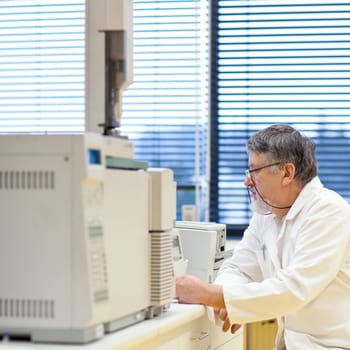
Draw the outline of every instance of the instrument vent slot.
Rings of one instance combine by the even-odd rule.
[[[0,170],[0,190],[55,190],[55,171],[45,170],[29,171],[25,170]]]
[[[152,306],[156,308],[170,304],[173,298],[174,275],[173,264],[172,245],[173,243],[171,234],[164,232],[151,232],[151,300]]]
[[[34,299],[20,299],[4,298],[0,298],[0,318],[23,318],[46,319],[53,319],[55,316],[55,304],[53,300],[46,299],[42,300]]]

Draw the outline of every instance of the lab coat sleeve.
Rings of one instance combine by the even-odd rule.
[[[349,254],[349,236],[350,214],[347,207],[329,206],[326,200],[324,204],[320,203],[315,204],[315,210],[311,204],[309,211],[304,216],[302,225],[297,226],[295,245],[293,256],[287,266],[278,270],[273,277],[260,281],[247,282],[247,281],[229,278],[229,273],[224,269],[223,274],[218,281],[223,285],[224,299],[231,323],[246,323],[275,318],[298,310],[318,296],[336,276]],[[226,266],[232,265],[232,261]]]
[[[233,256],[225,261],[219,271],[215,283],[218,284],[227,284],[225,283],[234,284],[240,283],[242,284],[254,281],[262,281],[263,278],[262,273],[257,260],[256,251],[260,249],[261,243],[258,237],[255,233],[258,223],[257,225],[256,215],[252,219],[251,223],[245,232],[243,238],[234,250]]]
[[[258,226],[256,216],[253,216],[252,220],[249,226],[245,231],[242,239],[234,250],[233,256],[225,261],[222,265],[214,282],[216,284],[225,285],[227,282],[231,285],[238,285],[248,283],[254,281],[262,281],[263,278],[262,273],[257,260],[255,250],[259,249],[261,243],[255,233]],[[214,312],[213,308],[207,306],[207,311],[209,320],[218,326],[222,327],[223,323]]]

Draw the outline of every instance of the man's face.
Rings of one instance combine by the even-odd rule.
[[[249,169],[244,183],[250,190],[252,197],[252,210],[253,210],[262,214],[264,213],[274,211],[270,205],[278,206],[278,200],[281,190],[280,184],[281,178],[280,171],[271,171],[272,167],[276,167],[280,162],[267,161],[264,154],[260,153],[259,154],[253,153],[249,153]]]

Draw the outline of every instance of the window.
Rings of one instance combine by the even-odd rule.
[[[243,184],[247,158],[245,146],[248,137],[257,130],[274,123],[287,123],[292,124],[315,141],[320,177],[323,183],[350,200],[350,188],[349,184],[350,162],[350,5],[350,1],[294,0],[277,1],[258,0],[234,1],[223,0],[214,2],[212,10],[212,67],[211,152],[212,156],[211,175],[211,219],[228,225],[230,232],[239,232],[247,225],[250,215],[246,190]]]
[[[122,123],[123,132],[135,143],[135,157],[149,162],[151,167],[168,167],[173,168],[178,187],[178,219],[182,204],[197,204],[200,209],[200,218],[227,224],[229,231],[245,228],[250,217],[246,192],[243,183],[247,159],[245,144],[251,133],[272,123],[291,123],[316,140],[321,181],[350,200],[350,191],[347,178],[350,171],[349,148],[350,124],[350,2],[342,0],[287,0],[283,1],[265,0],[222,0],[210,2],[206,0],[134,0],[134,82],[124,95]],[[85,128],[85,0],[38,1],[2,0],[0,6],[0,133],[82,133]],[[211,32],[208,40],[208,2],[211,6]],[[210,105],[210,142],[208,142],[208,105]],[[210,213],[209,217],[207,189],[210,182]],[[211,154],[210,172],[207,154],[208,146]],[[210,71],[208,75],[208,55],[210,42]],[[207,99],[210,88],[210,104]]]
[[[206,214],[207,206],[206,193],[207,189],[206,166],[207,129],[208,117],[207,105],[208,79],[208,64],[207,1],[152,1],[134,0],[134,82],[123,95],[122,131],[134,141],[136,158],[146,160],[151,167],[165,167],[173,169],[178,191],[178,209],[177,218],[181,219],[181,206],[201,203],[199,215],[203,218]]]
[[[23,1],[10,1],[0,1],[0,133],[61,133],[84,132],[84,73],[85,65],[84,61],[85,49],[84,41],[85,31],[85,1],[79,0],[41,1],[37,0]]]

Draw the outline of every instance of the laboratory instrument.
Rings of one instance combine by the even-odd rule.
[[[218,223],[212,222],[182,221],[176,221],[176,228],[178,229],[181,239],[183,250],[184,259],[188,260],[188,263],[186,272],[191,275],[193,275],[207,282],[212,283],[215,279],[218,271],[224,261],[232,255],[233,251],[232,249],[226,249],[226,225]]]

